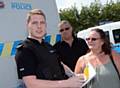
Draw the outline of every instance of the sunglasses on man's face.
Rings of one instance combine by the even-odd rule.
[[[61,32],[65,31],[70,29],[70,27],[67,27],[63,29],[58,30]]]
[[[92,40],[90,41],[95,41],[101,38],[86,38],[86,41]]]

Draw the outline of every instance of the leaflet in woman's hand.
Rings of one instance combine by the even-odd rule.
[[[85,68],[84,70],[85,80],[86,80],[84,84],[83,83],[82,87],[86,85],[88,82],[89,84],[89,81],[93,79],[95,77],[96,73],[95,69],[93,67],[90,63],[88,63]]]

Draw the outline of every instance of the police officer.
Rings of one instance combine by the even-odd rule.
[[[77,88],[81,86],[83,82],[83,80],[79,80],[81,79],[77,76],[72,77],[68,78],[68,77],[65,73],[65,71],[62,64],[61,63],[58,58],[59,58],[55,51],[52,47],[52,46],[45,42],[44,42],[43,38],[46,33],[46,18],[44,14],[41,10],[37,9],[33,9],[35,10],[31,10],[28,14],[27,19],[28,37],[23,42],[17,49],[17,54],[16,52],[15,59],[16,59],[18,74],[20,80],[21,78],[24,82],[26,87],[29,88],[69,88]]]

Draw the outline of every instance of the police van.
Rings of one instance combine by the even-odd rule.
[[[92,27],[89,28],[82,31],[80,31],[77,33],[77,37],[80,37],[85,39],[86,38],[88,34],[91,29],[98,28],[103,29],[103,30],[106,34],[106,35],[110,41],[113,45],[113,49],[117,51],[119,54],[120,52],[120,21],[116,22],[114,22],[105,24],[103,25]]]
[[[0,88],[20,88],[17,74],[16,65],[14,57],[15,56],[16,48],[21,41],[25,39],[27,35],[26,22],[26,16],[29,11],[29,10],[37,8],[40,9],[42,9],[46,16],[47,26],[47,34],[45,38],[46,42],[53,44],[60,39],[60,35],[58,34],[58,30],[57,26],[59,22],[59,15],[57,9],[55,0],[0,0]]]

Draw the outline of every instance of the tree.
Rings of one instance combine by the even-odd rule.
[[[89,27],[97,25],[99,22],[100,10],[101,10],[100,6],[101,8],[101,4],[97,3],[93,3],[89,6],[91,7],[82,7],[82,9],[80,15],[81,28],[83,28],[81,30],[85,29]]]
[[[77,6],[73,6],[73,7],[66,9],[60,10],[60,14],[59,12],[60,16],[60,19],[63,20],[68,20],[71,24],[72,25],[75,32],[77,31],[75,30],[79,30],[79,12],[76,7]]]
[[[120,19],[120,14],[119,16],[120,12],[120,2],[115,3],[114,2],[108,3],[102,8],[101,12],[101,16],[100,17],[102,22],[102,20],[105,21],[103,20],[112,21],[119,21]]]
[[[61,20],[66,20],[70,21],[70,22],[73,27],[75,32],[77,32],[81,30],[88,29],[86,28],[92,27],[98,25],[100,25],[101,22],[112,21],[112,22],[117,21],[119,21],[120,19],[120,1],[118,0],[116,3],[111,0],[112,1],[108,2],[104,5],[101,4],[99,0],[95,0],[95,2],[94,3],[90,3],[92,4],[88,7],[86,6],[82,6],[82,7],[81,11],[77,10],[78,9],[74,6],[70,8],[66,9],[60,10],[60,16]]]

